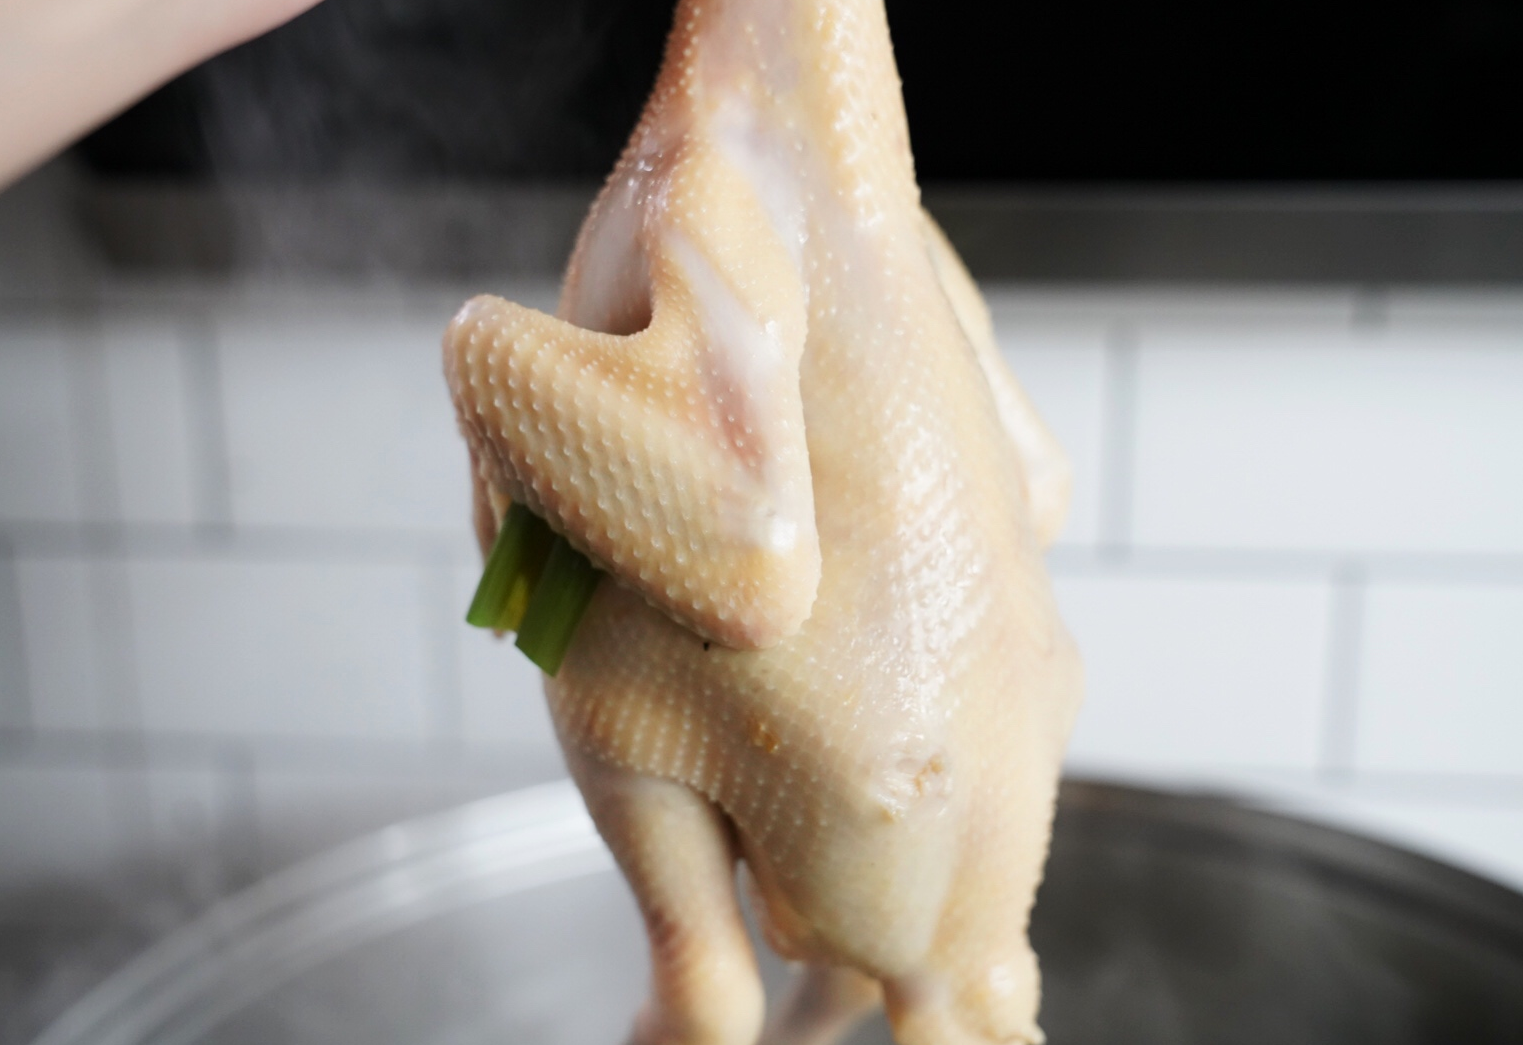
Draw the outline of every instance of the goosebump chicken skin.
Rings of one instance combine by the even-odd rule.
[[[922,208],[882,0],[683,0],[646,112],[579,235],[556,318],[488,296],[467,302],[445,336],[446,375],[474,467],[477,530],[486,549],[513,502],[524,505],[612,578],[598,586],[546,695],[572,774],[638,902],[650,936],[653,990],[632,1035],[639,1045],[801,1045],[833,1041],[881,1001],[900,1045],[1038,1042],[1039,971],[1025,934],[1046,854],[1062,753],[1081,697],[1081,664],[1056,609],[1041,555],[1067,511],[1068,463],[1000,358],[986,307],[959,258]],[[738,862],[771,947],[805,965],[793,993],[764,1029],[762,989],[736,892]]]

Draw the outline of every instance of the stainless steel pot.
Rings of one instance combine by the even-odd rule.
[[[1049,870],[1031,930],[1047,976],[1043,1021],[1053,1045],[1077,1043],[1523,1043],[1523,894],[1385,845],[1220,800],[1070,781],[1063,792]],[[36,1045],[466,1044],[585,1045],[619,1042],[644,989],[646,970],[642,930],[628,895],[571,786],[563,783],[509,794],[383,832],[290,870],[232,899],[138,958],[71,1009]],[[881,1019],[857,1032],[857,1045],[889,1041]],[[774,986],[787,972],[770,960],[763,972]]]

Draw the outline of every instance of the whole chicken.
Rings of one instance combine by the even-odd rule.
[[[1039,975],[1025,932],[1045,858],[1061,754],[1081,695],[1080,662],[1056,611],[1040,554],[1067,510],[1068,464],[999,358],[985,304],[947,241],[921,208],[882,0],[680,0],[662,71],[641,121],[580,234],[556,318],[487,296],[466,303],[445,335],[446,374],[475,468],[477,533],[487,547],[512,501],[523,503],[607,573],[546,696],[574,778],[637,899],[649,932],[654,987],[632,1035],[639,1045],[795,1045],[833,1041],[881,1000],[900,1045],[1038,1042]],[[739,862],[770,946],[805,965],[794,991],[765,1027],[761,983],[736,895]]]

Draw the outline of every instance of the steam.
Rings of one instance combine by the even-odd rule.
[[[654,56],[629,23],[645,24],[647,9],[668,12],[666,0],[640,3],[579,0],[548,4],[532,0],[329,0],[286,27],[204,66],[195,72],[207,147],[218,174],[260,178],[350,178],[392,180],[423,176],[458,178],[534,178],[600,175],[613,162],[654,69]],[[641,61],[650,66],[646,84],[638,84]]]
[[[595,188],[615,162],[655,75],[674,0],[328,0],[290,25],[197,68],[186,80],[215,189],[201,216],[211,230],[197,247],[205,263],[271,272],[330,272],[385,280],[506,274],[544,278],[560,272]]]

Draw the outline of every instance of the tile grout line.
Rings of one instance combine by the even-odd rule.
[[[1364,567],[1355,561],[1336,567],[1329,578],[1330,598],[1323,680],[1321,733],[1317,765],[1318,776],[1326,783],[1346,785],[1352,782],[1356,769],[1359,698],[1359,665],[1363,642],[1365,597],[1368,581]]]
[[[25,644],[24,623],[16,558],[10,543],[0,534],[0,720],[7,728],[29,734],[34,727],[35,721],[31,695],[30,667]]]
[[[1150,546],[1129,544],[1124,562],[1110,560],[1103,545],[1059,545],[1048,553],[1048,566],[1055,576],[1075,577],[1092,576],[1178,577],[1228,579],[1290,578],[1321,581],[1350,562],[1357,562],[1367,579],[1445,586],[1523,586],[1523,556],[1512,554],[1490,556],[1465,553],[1359,553],[1346,550],[1313,550]]]
[[[366,561],[397,565],[415,563],[420,556],[436,556],[462,563],[478,553],[463,531],[453,536],[443,531],[349,527],[330,528],[272,525],[253,525],[216,529],[202,524],[63,522],[0,519],[0,536],[10,541],[18,554],[42,558],[120,553],[129,557],[192,558],[207,556],[225,556],[293,562]]]
[[[1473,808],[1488,807],[1510,808],[1516,806],[1523,810],[1523,778],[1516,775],[1480,775],[1468,777],[1440,773],[1373,771],[1365,771],[1352,776],[1346,794],[1380,800],[1411,801],[1415,799]]]
[[[125,557],[189,560],[230,557],[244,561],[298,563],[334,561],[411,566],[423,559],[456,565],[474,561],[475,549],[462,537],[412,530],[262,526],[239,527],[236,532],[209,532],[195,525],[152,523],[106,524],[65,524],[33,520],[0,520],[0,541],[8,541],[15,555],[41,559],[120,555]],[[1343,548],[1164,546],[1128,542],[1121,562],[1104,543],[1069,544],[1060,542],[1048,555],[1049,566],[1057,575],[1078,576],[1119,573],[1123,575],[1243,578],[1288,577],[1323,580],[1329,572],[1357,557],[1369,578],[1423,584],[1515,587],[1523,584],[1523,552],[1414,551],[1366,552]]]
[[[1129,324],[1119,323],[1108,332],[1104,354],[1101,479],[1098,552],[1103,560],[1125,560],[1131,543],[1135,456],[1134,451],[1137,387],[1137,340],[1135,332]]]
[[[474,547],[463,536],[404,529],[333,527],[242,526],[233,532],[211,532],[194,525],[155,523],[66,523],[0,519],[0,541],[9,542],[13,554],[37,559],[120,555],[132,558],[198,559],[206,556],[293,563],[338,561],[412,566],[423,560],[455,565],[476,563]],[[1523,586],[1523,552],[1414,551],[1374,552],[1346,548],[1230,547],[1144,545],[1129,540],[1120,563],[1110,556],[1113,549],[1104,543],[1058,544],[1048,555],[1049,566],[1057,575],[1078,576],[1119,572],[1129,575],[1232,577],[1254,578],[1287,576],[1321,580],[1338,567],[1356,558],[1371,579],[1448,585]]]
[[[345,764],[367,773],[400,768],[419,773],[452,768],[478,761],[490,765],[500,756],[521,753],[525,746],[508,743],[459,751],[444,751],[417,738],[402,741],[349,737],[301,737],[288,735],[211,733],[162,733],[150,736],[140,745],[136,736],[113,730],[69,729],[16,730],[0,727],[0,750],[6,758],[38,760],[56,766],[130,770],[136,768],[139,750],[151,765],[181,768],[203,766],[237,748],[239,755],[268,768],[299,771],[330,770]]]
[[[219,347],[213,323],[203,315],[181,325],[179,333],[179,358],[192,444],[188,449],[192,465],[193,500],[198,529],[218,533],[230,531],[234,523],[231,488],[231,474]]]

